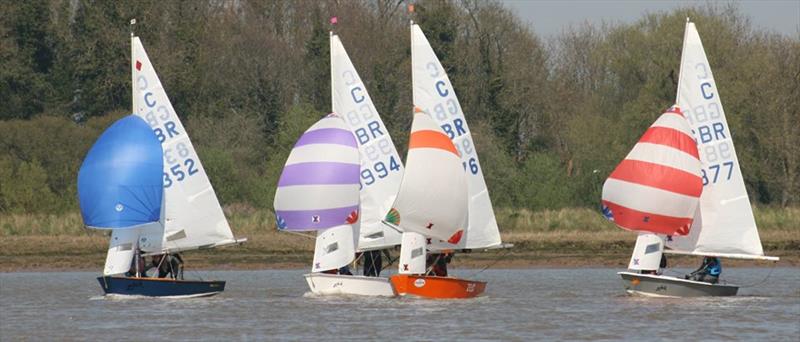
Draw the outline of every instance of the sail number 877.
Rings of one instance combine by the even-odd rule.
[[[715,183],[725,177],[725,180],[730,180],[732,175],[733,167],[734,164],[732,160],[721,164],[712,165],[708,167],[708,172],[704,169],[702,169],[702,178],[704,186],[710,183]],[[724,174],[721,178],[719,174]]]

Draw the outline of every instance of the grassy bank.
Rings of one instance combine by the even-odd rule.
[[[592,209],[569,209],[533,212],[524,210],[497,209],[496,216],[505,242],[513,243],[515,248],[460,255],[455,261],[455,266],[476,267],[491,265],[498,267],[558,266],[626,266],[636,234],[616,228]],[[79,213],[60,215],[0,215],[0,270],[18,270],[99,269],[104,261],[108,240],[107,232],[83,229]],[[225,210],[236,236],[248,236],[248,243],[238,247],[186,253],[187,262],[197,268],[233,268],[242,269],[296,267],[306,267],[310,262],[313,240],[309,238],[275,231],[273,215],[265,210],[231,206]],[[762,243],[767,254],[782,256],[782,265],[800,265],[800,208],[779,209],[758,208],[755,212]],[[693,265],[698,261],[691,257],[673,257],[675,265]],[[729,265],[749,265],[754,263],[731,261]]]

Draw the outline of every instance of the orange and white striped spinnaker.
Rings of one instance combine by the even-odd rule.
[[[456,245],[461,239],[468,224],[468,214],[469,206],[466,174],[458,150],[442,128],[427,114],[416,108],[412,124],[405,170],[399,191],[392,208],[386,216],[385,221],[400,228],[403,232],[413,232],[421,234],[428,238],[436,238]]]
[[[624,160],[619,164],[604,183],[602,195],[602,205],[603,215],[623,229],[670,235],[685,235],[689,233],[703,188],[698,150],[689,125],[679,108],[674,106],[661,115],[647,130]]]

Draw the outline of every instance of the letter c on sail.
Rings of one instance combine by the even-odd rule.
[[[436,82],[435,86],[437,91],[440,96],[445,97],[449,95],[449,90],[448,90],[445,88],[442,87],[445,86],[445,82],[441,80],[440,80]]]
[[[354,87],[351,91],[351,95],[355,103],[360,103],[364,101],[365,97],[360,92],[364,90],[360,87]]]
[[[709,99],[713,98],[714,94],[710,92],[711,85],[709,82],[705,82],[700,85],[701,92],[703,96],[705,99]],[[707,94],[706,89],[709,89],[709,91]]]
[[[150,92],[146,92],[144,96],[144,100],[147,106],[151,108],[155,106],[156,102],[154,100],[150,100],[153,95],[154,94]]]

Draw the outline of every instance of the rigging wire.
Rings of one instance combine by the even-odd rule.
[[[506,256],[510,253],[511,253],[511,249],[506,249],[501,255],[492,262],[487,265],[481,269],[465,277],[473,277],[492,267],[498,263],[502,260],[504,260]]]

